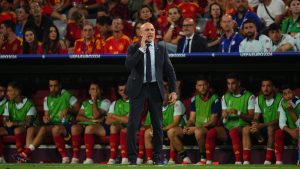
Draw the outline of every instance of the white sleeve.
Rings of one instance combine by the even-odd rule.
[[[262,41],[262,45],[263,43],[264,49],[263,48],[264,52],[271,52],[272,48],[273,48],[273,44],[270,38],[266,36],[263,36]]]
[[[107,99],[105,99],[101,102],[100,109],[107,111],[106,112],[110,109],[110,104],[112,103]]]
[[[75,96],[71,96],[69,100],[69,104],[72,106],[77,102],[77,98]]]
[[[37,112],[35,107],[33,106],[32,106],[27,113],[27,116],[36,116]]]
[[[172,116],[183,115],[185,112],[185,107],[182,102],[178,100],[178,101],[175,102],[174,109],[174,115]]]
[[[222,110],[226,110],[228,108],[225,101],[224,96],[223,94],[221,101],[222,106]]]
[[[286,10],[284,2],[281,0],[279,0],[274,2],[277,2],[274,7],[276,8],[271,12],[275,12],[273,13],[277,16],[278,15],[283,15],[284,14]]]
[[[113,101],[109,108],[108,114],[109,113],[114,114],[114,109],[116,101]]]
[[[3,116],[9,116],[8,103],[8,101],[5,105]]]
[[[298,118],[296,122],[295,123],[295,124],[298,128],[300,126],[299,122],[300,124],[300,120],[298,115]],[[300,102],[300,100],[297,100],[295,106],[296,107]]]
[[[263,4],[261,2],[258,6],[257,11],[258,12],[256,12],[258,17],[261,19],[263,17],[262,12],[262,8]]]
[[[49,109],[47,103],[47,95],[44,99],[43,108],[44,106],[44,111],[49,111]]]
[[[258,103],[258,97],[256,97],[255,102],[255,113],[260,114],[261,114],[261,110]]]
[[[248,110],[249,110],[253,109],[254,111],[255,107],[255,96],[253,95],[252,94],[249,98],[248,103]]]
[[[242,40],[242,41],[239,46],[239,52],[245,52],[244,45],[244,44],[246,41],[246,39]]]
[[[281,101],[278,109],[279,115],[279,125],[280,129],[282,129],[286,126],[287,118],[285,112],[282,107],[281,105]]]

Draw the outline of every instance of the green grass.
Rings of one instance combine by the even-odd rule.
[[[261,165],[249,165],[245,166],[241,165],[231,165],[227,164],[217,165],[208,165],[204,166],[196,165],[169,165],[161,166],[141,165],[137,166],[117,165],[111,165],[95,164],[89,165],[77,164],[73,165],[69,164],[70,165],[62,164],[0,164],[0,169],[127,169],[125,168],[144,169],[160,168],[171,169],[238,169],[236,168],[245,169],[294,169],[299,168],[299,166],[293,165],[279,165],[281,166],[273,165],[267,165],[269,166]]]

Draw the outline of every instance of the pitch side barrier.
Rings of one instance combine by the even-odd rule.
[[[236,52],[230,53],[222,53],[218,52],[214,53],[208,52],[200,52],[202,53],[197,53],[183,54],[179,53],[173,54],[169,54],[170,58],[202,58],[200,57],[207,58],[215,58],[220,57],[218,58],[227,57],[280,57],[293,56],[295,57],[300,56],[300,52],[248,52],[240,53]],[[20,55],[4,55],[0,54],[0,59],[29,59],[27,58],[34,59],[61,59],[59,58],[66,59],[99,59],[104,58],[102,59],[117,58],[125,58],[127,54],[92,54],[88,55],[78,54],[52,54],[48,55],[32,54],[28,55],[24,54]]]

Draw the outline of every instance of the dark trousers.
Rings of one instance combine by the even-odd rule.
[[[142,87],[140,94],[134,98],[130,98],[130,110],[128,123],[127,130],[127,136],[128,156],[130,163],[136,163],[137,155],[136,133],[140,122],[141,115],[143,111],[145,101],[148,101],[149,110],[152,124],[153,128],[153,137],[152,141],[153,147],[153,161],[156,162],[160,161],[162,152],[163,137],[162,122],[162,104],[163,100],[160,93],[159,88],[157,83],[145,83]]]

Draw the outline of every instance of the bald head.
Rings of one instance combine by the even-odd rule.
[[[142,40],[144,39],[144,40],[149,42],[153,42],[155,38],[155,29],[153,25],[154,24],[152,24],[148,22],[143,24],[142,23],[140,30],[141,28],[141,32]]]
[[[234,27],[234,23],[231,15],[227,14],[226,14],[222,16],[221,21],[221,25],[222,29],[226,32],[227,31],[232,31]]]

